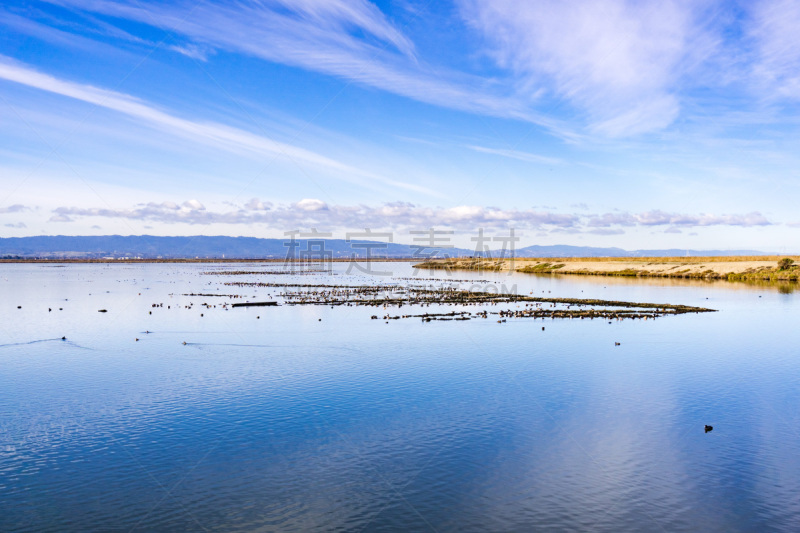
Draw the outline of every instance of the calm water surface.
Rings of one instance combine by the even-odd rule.
[[[526,294],[700,305],[720,312],[637,321],[508,319],[437,322],[369,320],[375,308],[314,306],[221,309],[226,297],[181,296],[186,293],[237,294],[252,300],[278,299],[283,289],[224,287],[226,281],[347,284],[408,283],[411,266],[391,262],[374,268],[393,271],[393,278],[346,272],[347,264],[334,265],[334,274],[221,276],[202,275],[209,270],[271,270],[274,265],[0,265],[0,531],[557,531],[800,531],[800,291],[736,284],[488,274],[420,272],[421,278],[483,279]]]

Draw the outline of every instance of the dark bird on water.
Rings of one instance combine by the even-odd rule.
[[[705,425],[705,433],[707,433],[713,430],[713,426],[709,425]]]

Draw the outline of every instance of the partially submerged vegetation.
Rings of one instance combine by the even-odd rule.
[[[311,275],[321,273],[331,274],[330,270],[314,269],[308,269],[291,268],[287,269],[274,269],[253,271],[251,270],[238,270],[234,271],[224,270],[207,271],[201,272],[201,275],[232,276],[257,275]]]
[[[740,281],[780,281],[795,282],[800,279],[800,267],[793,258],[776,256],[728,257],[609,258],[497,259],[463,258],[434,260],[416,264],[415,268],[425,269],[511,271],[536,274],[563,274],[632,277],[648,277]]]
[[[491,315],[497,316],[502,323],[508,318],[591,319],[597,318],[613,320],[634,319],[652,319],[669,315],[712,312],[716,310],[693,306],[592,299],[558,298],[545,298],[519,294],[466,290],[453,286],[434,288],[410,285],[392,285],[388,284],[356,286],[317,284],[289,284],[258,282],[248,283],[230,282],[225,285],[253,287],[272,287],[288,289],[278,295],[285,305],[356,306],[376,307],[386,310],[393,308],[426,308],[431,306],[492,307],[515,304],[514,308],[494,310],[463,310],[447,312],[419,312],[413,313],[373,315],[373,319],[390,320],[408,318],[420,318],[424,321],[486,319]]]

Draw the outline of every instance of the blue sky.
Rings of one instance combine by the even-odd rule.
[[[246,2],[56,0],[49,2],[3,2],[0,19],[0,236],[71,234],[242,235],[281,238],[285,231],[315,227],[339,237],[364,228],[393,233],[395,242],[411,242],[410,231],[433,227],[456,231],[455,243],[467,246],[480,227],[489,235],[522,234],[521,244],[568,244],[633,248],[754,249],[784,253],[800,251],[800,124],[800,1],[727,2],[703,1],[422,1],[310,0]]]

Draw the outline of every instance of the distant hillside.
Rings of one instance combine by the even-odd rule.
[[[114,236],[43,236],[12,238],[0,238],[0,257],[77,258],[199,258],[226,258],[279,259],[286,258],[291,248],[289,239],[267,239],[248,237],[206,236],[167,237],[143,235],[139,236]],[[432,252],[428,249],[420,251],[419,247],[393,243],[385,243],[373,241],[333,239],[315,240],[297,239],[294,248],[296,258],[310,253],[318,258],[322,252],[334,258],[359,257],[367,256],[392,258],[419,257]],[[472,251],[461,249],[440,250],[440,255],[447,254],[454,256],[470,255]]]
[[[0,238],[0,258],[148,258],[230,258],[275,259],[287,257],[289,239],[265,239],[249,237],[201,236],[164,237],[146,235],[136,236],[42,236],[11,238]],[[681,249],[628,251],[618,248],[604,248],[561,245],[543,246],[535,245],[517,249],[514,255],[518,257],[629,257],[735,255],[762,255],[763,252],[751,250],[685,250]],[[330,239],[313,241],[298,239],[295,250],[297,257],[310,250],[322,250],[333,258],[360,257],[367,256],[393,258],[424,258],[433,250],[403,244],[368,241],[347,241],[340,239]],[[460,248],[442,249],[436,256],[459,257],[477,255],[472,250]],[[502,253],[495,250],[491,255],[498,258]]]

